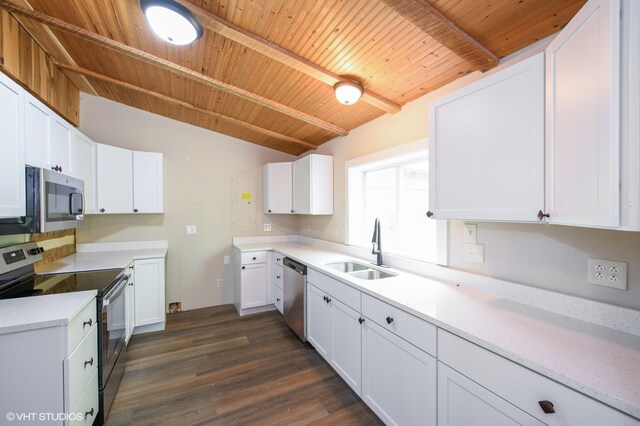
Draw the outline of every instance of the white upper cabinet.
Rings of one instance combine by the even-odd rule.
[[[163,213],[163,153],[158,153],[133,151],[133,213]]]
[[[468,85],[431,103],[429,107],[429,208],[435,219],[444,219],[514,221],[538,221],[537,214],[544,206],[544,57],[540,53]]]
[[[95,214],[97,211],[97,199],[96,195],[97,191],[96,182],[96,143],[76,129],[74,132],[73,149],[73,176],[83,180],[84,182],[84,192],[85,214]]]
[[[98,213],[105,214],[154,213],[163,213],[163,153],[140,152],[101,144],[97,144],[97,195]]]
[[[133,213],[133,168],[132,151],[102,144],[97,144],[97,190],[98,212],[110,214],[119,213]]]
[[[312,154],[292,162],[278,163],[269,163],[263,166],[263,212],[269,214],[279,213],[284,214],[333,215],[333,157],[328,155]]]
[[[288,214],[292,213],[292,162],[284,162],[282,163],[268,163],[263,166],[263,213]]]
[[[26,163],[32,166],[50,169],[51,165],[51,131],[52,113],[50,109],[30,94],[25,91],[25,125]]]
[[[620,48],[620,26],[621,6],[619,0],[590,0],[586,4],[549,45],[546,51],[546,119],[547,123],[546,148],[546,211],[549,223],[603,227],[617,227],[620,223]]]
[[[24,91],[20,86],[0,72],[0,129],[2,129],[2,142],[0,146],[0,185],[0,217],[17,217],[25,215],[25,156],[24,133]]]
[[[293,213],[297,214],[320,215],[329,215],[333,214],[333,157],[328,155],[313,154],[299,159],[292,163],[293,193]]]
[[[74,128],[70,124],[60,117],[54,114],[52,115],[51,130],[51,163],[52,167],[58,167],[59,172],[69,175],[74,175],[73,164],[73,136]]]
[[[25,129],[26,163],[33,166],[55,170],[65,174],[72,175],[73,153],[73,127],[49,108],[29,93],[25,91]]]

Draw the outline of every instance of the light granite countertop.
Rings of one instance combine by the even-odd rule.
[[[134,260],[165,257],[167,253],[167,248],[146,248],[144,249],[135,249],[88,252],[78,252],[65,257],[55,262],[45,265],[38,270],[38,274],[54,274],[80,272],[96,270],[113,269],[117,269],[125,267]]]
[[[94,299],[98,293],[94,290],[86,291],[29,297],[4,300],[0,300],[0,335],[29,330],[66,325]]]
[[[399,276],[372,281],[357,279],[326,266],[330,262],[353,260],[368,263],[370,259],[364,260],[295,242],[234,244],[241,251],[275,250],[362,291],[396,306],[444,329],[618,409],[640,419],[640,337],[606,327],[567,317],[452,283],[443,282],[392,269]]]

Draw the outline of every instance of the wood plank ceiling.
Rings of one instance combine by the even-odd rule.
[[[291,154],[298,155],[384,114],[398,111],[402,105],[475,70],[486,70],[494,67],[499,59],[557,31],[573,17],[586,0],[177,0],[194,12],[205,28],[203,37],[191,45],[178,47],[165,43],[153,35],[144,18],[137,0],[0,0],[0,6],[14,15],[80,90],[148,111]],[[356,105],[346,106],[336,101],[331,85],[342,78],[355,79],[363,85],[367,94]]]

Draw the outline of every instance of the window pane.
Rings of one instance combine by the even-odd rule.
[[[400,168],[398,220],[397,241],[398,241],[397,248],[403,251],[415,252],[415,256],[423,256],[427,245],[426,243],[430,231],[429,226],[429,221],[425,214],[428,208],[428,165],[426,161],[424,162],[418,162],[402,166]]]
[[[375,217],[381,218],[382,253],[394,254],[411,258],[435,262],[439,257],[437,251],[438,247],[442,247],[437,239],[439,226],[438,221],[428,219],[426,215],[428,208],[428,163],[426,153],[423,151],[414,155],[403,155],[395,160],[391,158],[374,163],[350,167],[348,173],[349,213],[349,228],[348,243],[370,249]]]
[[[385,236],[383,248],[393,246],[394,243],[398,217],[397,200],[397,176],[396,167],[365,172],[364,187],[364,222],[363,227],[365,235],[360,237],[366,240],[367,228],[372,236],[373,232],[373,226],[376,218],[380,218],[382,226],[381,234]]]

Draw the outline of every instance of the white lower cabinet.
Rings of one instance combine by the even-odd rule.
[[[362,341],[361,336],[363,319],[360,314],[353,309],[336,299],[330,299],[329,301],[331,316],[331,342],[330,363],[333,367],[343,379],[356,393],[360,395],[362,384]]]
[[[273,298],[276,292],[276,286],[271,290],[272,280],[269,279],[268,270],[273,271],[273,266],[267,267],[268,255],[267,251],[260,251],[242,252],[234,247],[233,256],[233,261],[235,274],[234,283],[234,304],[239,314],[243,315],[272,310],[275,305]]]
[[[126,267],[126,272],[129,276],[129,282],[125,291],[125,341],[127,345],[133,333],[135,328],[135,283],[133,271],[134,271],[134,265],[133,263]]]
[[[438,329],[438,361],[461,374],[466,380],[460,380],[460,376],[454,375],[452,381],[441,377],[440,381],[447,380],[439,390],[440,421],[444,425],[492,425],[496,424],[515,425],[519,424],[530,425],[569,426],[573,425],[588,426],[612,425],[619,426],[640,426],[639,421],[591,398],[459,337],[440,329]],[[476,414],[454,411],[454,407],[465,401],[479,407]],[[484,422],[480,415],[485,412],[489,416],[493,416],[503,423]],[[458,388],[453,395],[444,386],[458,386],[470,395],[464,395],[462,390]],[[443,373],[447,374],[447,370],[438,370]]]
[[[335,370],[343,379],[387,425],[409,425],[418,424],[431,426],[436,424],[436,363],[435,358],[395,334],[395,325],[390,331],[375,323],[373,319],[365,316],[368,310],[372,316],[378,315],[377,304],[365,305],[364,300],[371,297],[339,281],[310,269],[307,284],[307,338],[317,351]],[[409,314],[395,311],[402,325],[400,330],[412,328],[417,324],[400,317],[404,314],[431,327],[427,331],[428,338],[434,342],[428,346],[435,346],[435,327]],[[418,324],[418,333],[424,332]]]
[[[307,319],[306,323],[307,331],[307,339],[314,347],[319,354],[330,363],[331,341],[331,324],[330,307],[327,302],[327,294],[323,292],[315,286],[307,283]]]
[[[164,327],[166,319],[165,300],[165,258],[151,258],[149,259],[140,259],[134,261],[134,304],[136,333],[140,332],[162,330]]]
[[[37,413],[33,423],[44,424],[82,424],[91,425],[98,413],[98,357],[97,340],[98,332],[96,302],[94,298],[70,318],[68,325],[32,329],[0,335],[0,377],[2,377],[2,389],[0,389],[0,409],[3,413],[3,421],[5,413]],[[40,415],[48,415],[69,414],[69,418],[61,422],[54,419],[40,419]]]
[[[362,399],[387,425],[419,425],[436,426],[436,359],[366,318],[363,329],[362,366],[363,385],[362,392]]]
[[[361,334],[361,317],[359,313],[330,295],[311,284],[307,284],[307,338],[317,351],[336,371],[351,388],[360,396],[361,390],[361,355],[362,351]]]
[[[536,426],[544,424],[473,381],[442,363],[438,361],[438,426],[514,426],[518,425],[529,426]]]

